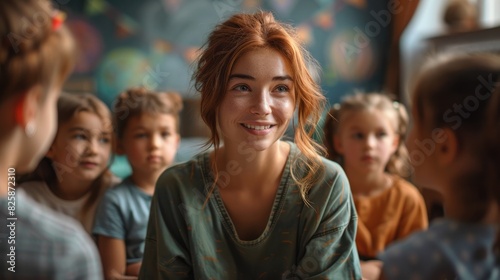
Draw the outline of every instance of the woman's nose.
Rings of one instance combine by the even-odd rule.
[[[251,108],[251,113],[258,115],[263,115],[263,116],[267,115],[271,113],[270,98],[271,98],[269,94],[266,90],[262,90],[259,94],[256,94],[253,100],[253,104]]]

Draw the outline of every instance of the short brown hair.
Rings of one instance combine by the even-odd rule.
[[[174,92],[156,92],[140,87],[135,87],[126,90],[119,95],[116,99],[113,106],[113,121],[116,134],[119,139],[122,137],[128,121],[131,117],[138,116],[147,113],[155,114],[159,113],[172,115],[175,119],[177,132],[179,132],[180,127],[179,114],[183,106],[181,96]]]

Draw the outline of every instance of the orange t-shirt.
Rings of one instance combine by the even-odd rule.
[[[358,226],[356,240],[357,249],[361,258],[374,258],[377,254],[385,249],[387,245],[395,241],[403,238],[411,234],[412,232],[428,228],[428,220],[425,202],[417,188],[407,181],[397,176],[393,176],[393,185],[382,193],[370,197],[362,196],[354,196],[355,205],[358,215]]]

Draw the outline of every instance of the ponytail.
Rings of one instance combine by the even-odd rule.
[[[396,112],[398,120],[397,121],[397,127],[395,131],[399,138],[398,146],[396,150],[389,160],[387,164],[387,171],[393,174],[397,174],[402,177],[409,177],[410,175],[409,153],[405,144],[405,140],[407,135],[409,123],[409,117],[405,106],[397,101],[393,101],[393,107]]]

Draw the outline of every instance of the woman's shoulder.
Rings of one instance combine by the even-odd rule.
[[[209,170],[209,152],[205,152],[197,155],[188,161],[175,164],[170,167],[163,172],[158,179],[157,184],[157,188],[182,189],[192,186],[203,186],[204,182],[208,182],[210,177]]]
[[[323,171],[318,174],[318,175],[322,175],[322,180],[320,177],[320,183],[321,181],[326,182],[330,182],[327,184],[331,185],[340,183],[344,184],[345,183],[349,184],[348,183],[347,177],[344,170],[343,169],[338,163],[330,160],[321,156],[320,159],[321,159],[321,163],[323,167]]]
[[[305,207],[300,217],[307,219],[320,219],[325,227],[329,229],[336,229],[340,227],[345,227],[349,225],[354,225],[353,221],[357,219],[349,183],[344,171],[340,165],[325,158],[320,158],[323,165],[323,170],[317,173],[317,181],[308,189],[307,198],[313,207]]]
[[[161,178],[176,176],[184,176],[193,174],[193,171],[197,170],[198,172],[206,169],[209,159],[209,152],[205,152],[196,155],[187,161],[176,163],[171,166],[164,171],[160,177]]]
[[[321,163],[322,167],[320,171],[326,178],[337,178],[343,176],[345,176],[345,173],[343,169],[339,164],[324,157],[320,155],[319,154],[320,165]],[[291,147],[290,154],[291,156],[301,158],[305,160],[305,157],[296,144],[292,142],[287,142],[289,143]],[[295,161],[298,162],[302,162],[302,160],[298,160],[300,161]],[[307,169],[306,165],[303,169]],[[320,175],[322,174],[317,174]]]
[[[321,185],[325,184],[332,186],[340,182],[348,184],[346,175],[343,169],[339,164],[324,157],[319,155],[317,159],[319,160],[320,168],[316,171],[317,179],[315,185]],[[295,166],[292,168],[296,168],[300,172],[299,176],[305,176],[309,168],[307,164],[304,163],[308,161],[304,154],[300,150],[295,143],[291,142],[290,143],[291,148],[290,155],[297,160],[292,161]]]
[[[333,161],[321,156],[321,160],[325,168],[325,173],[330,175],[333,176],[341,176],[345,175],[345,173],[343,169],[337,162]]]
[[[350,194],[350,189],[349,182],[345,173],[342,167],[338,163],[334,162],[322,157],[321,159],[323,166],[323,171],[318,172],[318,179],[316,184],[311,187],[309,194],[312,197],[317,196],[324,197],[332,195],[333,197],[341,195]]]

